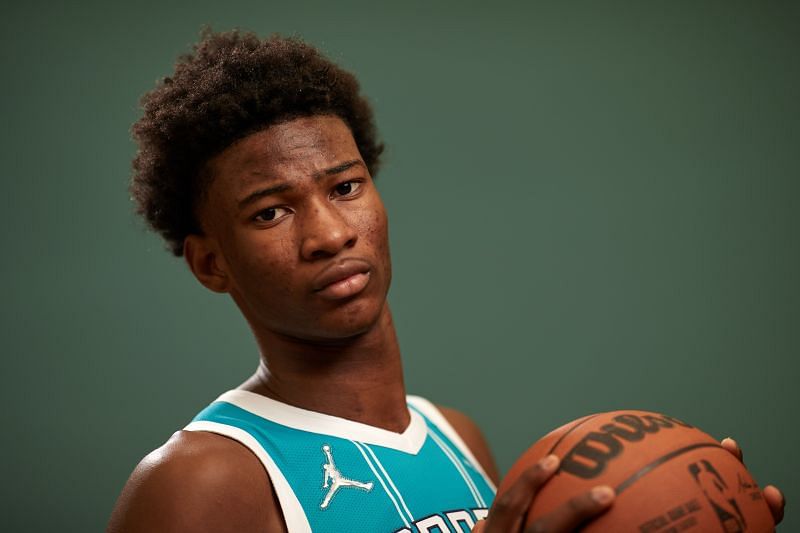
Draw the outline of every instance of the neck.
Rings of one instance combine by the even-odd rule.
[[[297,407],[340,417],[401,433],[411,421],[406,404],[400,351],[390,311],[387,304],[378,321],[369,331],[349,341],[334,345],[322,345],[256,331],[256,337],[261,353],[261,361],[255,374],[240,387]]]

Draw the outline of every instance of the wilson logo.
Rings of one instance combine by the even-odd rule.
[[[622,414],[612,418],[613,423],[603,425],[599,431],[593,431],[584,436],[562,459],[560,470],[584,479],[592,479],[601,474],[612,460],[622,453],[626,443],[633,443],[640,442],[648,436],[677,426],[688,428],[692,426],[674,418],[664,415],[644,415]]]

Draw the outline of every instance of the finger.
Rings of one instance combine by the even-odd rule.
[[[559,458],[554,455],[549,455],[541,460],[535,465],[525,470],[513,484],[510,489],[497,498],[489,511],[483,531],[485,533],[506,533],[510,531],[519,531],[533,499],[539,489],[553,474],[559,466]]]
[[[721,441],[721,445],[727,450],[735,456],[740,462],[744,463],[743,457],[743,453],[737,442],[733,438],[727,437]]]
[[[598,486],[589,491],[570,500],[550,514],[538,520],[525,529],[525,533],[563,533],[572,532],[582,524],[604,512],[610,507],[615,497],[613,489],[607,486]]]
[[[786,503],[785,498],[780,490],[774,486],[768,485],[763,490],[763,494],[768,506],[769,507],[776,525],[782,521],[784,516],[784,511]]]
[[[471,530],[471,533],[482,533],[484,532],[485,520],[479,520],[474,526]]]

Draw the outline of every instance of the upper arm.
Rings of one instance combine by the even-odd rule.
[[[497,485],[499,482],[499,473],[495,462],[489,447],[482,433],[476,424],[466,415],[457,410],[441,406],[436,406],[442,414],[455,430],[473,454],[491,480]]]
[[[171,532],[255,532],[268,533],[285,531],[284,523],[268,477],[257,458],[243,446],[225,437],[203,432],[179,432],[163,446],[150,454],[139,463],[126,484],[117,502],[108,527],[108,533]]]

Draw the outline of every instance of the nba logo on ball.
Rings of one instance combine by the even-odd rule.
[[[643,411],[625,410],[586,416],[554,430],[529,448],[512,467],[498,489],[498,495],[508,489],[524,470],[549,454],[561,457],[560,469],[538,494],[528,513],[528,524],[547,514],[572,497],[597,485],[609,485],[615,489],[617,497],[611,509],[581,530],[588,533],[611,532],[660,533],[690,532],[765,533],[774,531],[773,519],[759,488],[744,465],[709,435],[683,421],[664,415]]]

